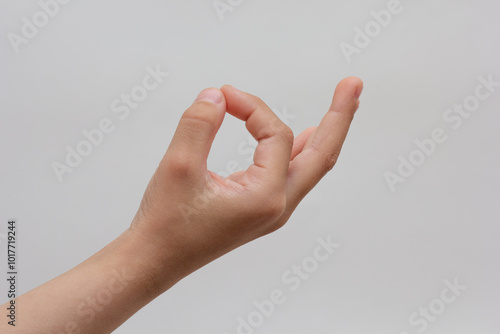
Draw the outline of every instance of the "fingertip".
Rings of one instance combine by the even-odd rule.
[[[364,83],[361,79],[357,78],[356,78],[358,82],[356,85],[356,89],[354,95],[358,101],[363,91],[364,87]]]
[[[344,94],[354,97],[357,101],[360,97],[364,87],[364,83],[360,78],[353,76],[345,78],[338,84],[336,91],[342,92]]]
[[[225,91],[226,90],[231,89],[232,86],[227,84],[223,85],[220,89],[224,95]]]
[[[361,85],[363,85],[363,81],[358,77],[354,76],[350,76],[341,80],[340,84],[347,84],[356,86]]]
[[[220,104],[224,101],[224,97],[222,91],[217,88],[214,87],[210,87],[205,89],[201,91],[195,100],[195,102],[206,101],[204,102],[209,102],[215,104]]]
[[[255,109],[257,105],[257,98],[247,93],[243,92],[235,87],[231,85],[225,85],[220,88],[225,97],[226,101],[226,111],[230,114],[236,117],[241,120],[246,121],[248,117],[249,112]]]
[[[235,87],[231,85],[226,84],[222,86],[220,90],[221,90],[224,95],[227,94],[242,92]]]

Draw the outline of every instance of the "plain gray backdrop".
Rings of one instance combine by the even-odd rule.
[[[290,333],[352,334],[363,333],[499,333],[499,246],[500,87],[493,88],[487,99],[473,100],[480,77],[500,82],[499,5],[497,1],[401,0],[398,13],[378,31],[372,11],[387,10],[392,0],[332,1],[257,0],[135,1],[69,1],[45,22],[40,14],[38,32],[14,48],[12,35],[22,36],[23,24],[42,10],[38,1],[2,1],[0,13],[0,226],[1,268],[5,268],[5,234],[9,217],[18,220],[19,292],[26,292],[72,268],[117,237],[130,224],[146,186],[169,143],[181,115],[203,88],[230,84],[261,97],[297,133],[318,123],[329,107],[336,84],[346,76],[357,75],[366,83],[361,103],[337,166],[305,199],[283,229],[236,250],[192,274],[133,316],[115,333],[237,333],[238,317],[246,319],[255,311],[254,301],[262,301],[276,288],[284,292],[286,300],[252,332],[263,334]],[[246,167],[251,154],[249,136],[242,123],[228,115],[215,142],[208,164],[212,171],[225,171],[228,164]],[[85,138],[81,131],[94,129],[107,117],[116,128],[60,182],[52,166],[54,162],[65,163],[67,145],[74,148]],[[318,239],[329,236],[341,245],[328,260],[319,264],[294,292],[281,276],[311,256]],[[123,119],[111,109],[112,102],[141,84],[148,67],[159,68],[170,75]],[[420,164],[391,189],[386,179],[388,171],[397,175],[401,157],[407,161],[411,157]],[[373,38],[348,59],[341,49],[355,44],[356,27],[364,31],[367,25]],[[438,127],[447,139],[424,156],[414,141],[424,141]],[[464,286],[451,303],[442,302],[441,292],[447,287],[446,281]],[[433,313],[425,326],[412,324],[409,319],[430,306]],[[455,105],[467,103],[473,111],[466,117],[447,111]],[[7,302],[6,281],[2,280],[0,302]]]

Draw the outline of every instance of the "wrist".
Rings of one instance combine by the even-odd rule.
[[[132,228],[128,228],[112,243],[110,251],[114,259],[133,282],[139,293],[149,301],[155,298],[167,290],[184,277],[178,266],[175,253],[165,246],[161,246],[146,235]]]

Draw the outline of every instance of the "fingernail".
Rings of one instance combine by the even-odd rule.
[[[362,93],[364,86],[365,85],[362,85],[358,87],[357,88],[355,92],[355,98],[358,99],[359,99]]]
[[[219,89],[215,88],[209,88],[202,91],[201,91],[195,101],[197,102],[200,101],[204,101],[216,104],[219,104],[222,100],[222,93]]]

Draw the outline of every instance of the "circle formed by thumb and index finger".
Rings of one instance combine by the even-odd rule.
[[[259,142],[254,154],[254,164],[246,171],[258,177],[263,177],[266,181],[276,182],[281,185],[285,185],[289,166],[293,141],[293,133],[289,127],[281,121],[261,99],[248,93],[242,92],[231,86],[226,85],[221,88],[226,100],[226,109],[228,113],[245,122],[246,128],[254,138]]]

